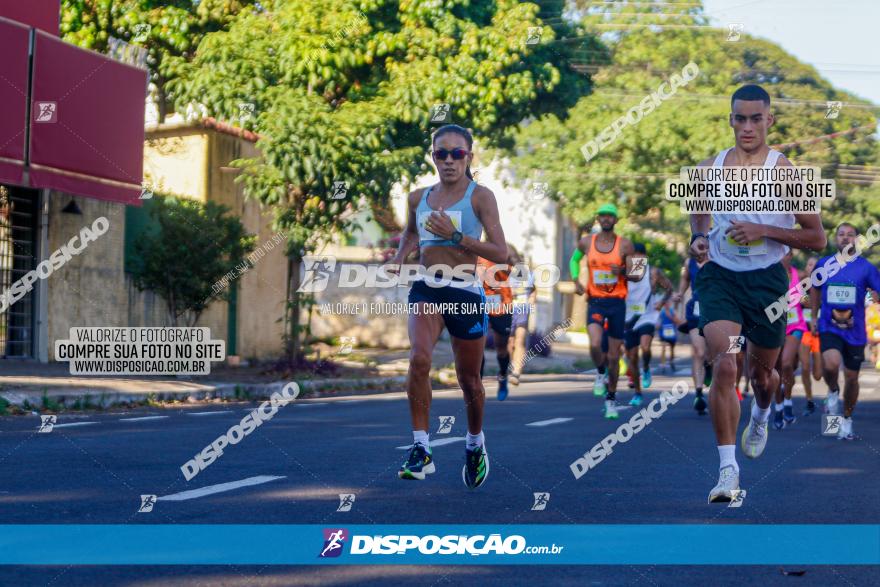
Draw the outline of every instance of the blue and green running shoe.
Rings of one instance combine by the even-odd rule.
[[[435,466],[430,448],[426,447],[420,443],[415,443],[411,448],[406,461],[401,467],[398,473],[399,478],[410,480],[424,480],[427,473],[431,474],[435,472]]]
[[[466,462],[462,470],[462,477],[466,486],[471,489],[475,489],[481,486],[485,481],[488,476],[489,470],[489,461],[485,445],[478,446],[473,449],[466,449]]]

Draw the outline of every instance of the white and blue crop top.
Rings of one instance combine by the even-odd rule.
[[[473,210],[471,201],[473,192],[477,184],[472,180],[462,198],[444,210],[451,220],[456,229],[466,235],[478,241],[482,236],[483,227]],[[416,211],[417,223],[419,238],[419,244],[421,248],[433,246],[456,246],[453,242],[433,234],[425,228],[425,224],[432,212],[437,211],[430,207],[427,200],[434,186],[425,189]]]

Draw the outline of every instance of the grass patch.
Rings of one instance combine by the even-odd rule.
[[[575,369],[582,370],[586,370],[594,368],[594,365],[591,359],[578,359],[574,361],[573,366]]]
[[[5,416],[9,414],[9,407],[11,404],[4,398],[0,396],[0,416]]]
[[[236,400],[251,400],[251,391],[245,388],[240,385],[236,385],[234,389],[234,396]]]
[[[54,398],[50,398],[47,393],[47,391],[44,387],[43,393],[41,399],[42,409],[48,411],[56,412],[60,411],[61,407],[59,403]]]

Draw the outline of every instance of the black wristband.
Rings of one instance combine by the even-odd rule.
[[[691,246],[698,237],[708,238],[706,234],[702,233],[693,233],[691,237],[690,242]]]

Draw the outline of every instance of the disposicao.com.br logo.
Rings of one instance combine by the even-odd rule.
[[[560,554],[565,546],[550,545],[529,546],[522,535],[511,535],[504,537],[496,532],[488,535],[400,535],[351,535],[349,555],[403,555],[410,554],[433,555],[465,555],[478,556],[483,555]],[[345,529],[324,529],[323,548],[318,558],[338,557],[343,551],[345,541],[350,537]]]

